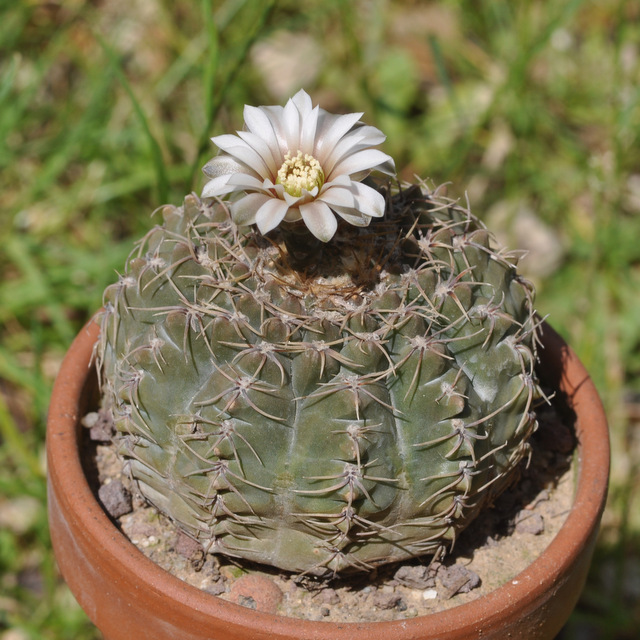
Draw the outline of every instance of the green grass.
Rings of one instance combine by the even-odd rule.
[[[534,242],[522,268],[538,284],[538,307],[567,338],[592,373],[610,417],[614,460],[610,497],[595,560],[583,598],[564,637],[636,638],[640,631],[640,311],[640,5],[622,0],[513,2],[505,0],[424,3],[415,1],[352,3],[330,0],[265,2],[257,0],[108,2],[0,1],[0,410],[0,638],[58,639],[98,637],[57,575],[47,534],[43,459],[46,411],[53,378],[71,338],[101,302],[102,289],[114,279],[133,243],[153,222],[149,214],[163,202],[179,203],[185,194],[203,187],[199,167],[215,152],[208,137],[242,127],[242,105],[283,103],[287,81],[291,93],[302,86],[329,111],[365,111],[365,119],[387,133],[386,147],[407,180],[418,174],[434,185],[447,183],[450,196],[468,197],[475,212],[516,248],[533,236],[517,231],[527,213],[544,240]],[[285,32],[303,38],[277,63],[275,44]],[[544,256],[549,242],[559,249],[553,261]],[[296,57],[298,46],[312,53]],[[302,56],[301,70],[290,66]]]

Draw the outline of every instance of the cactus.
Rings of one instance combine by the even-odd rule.
[[[132,253],[123,276],[106,291],[98,356],[105,403],[114,414],[119,452],[143,496],[209,551],[314,575],[353,570],[369,571],[381,564],[448,550],[461,530],[513,480],[518,463],[529,452],[528,437],[537,426],[533,406],[540,393],[535,377],[536,326],[531,286],[517,274],[514,257],[492,248],[492,236],[467,209],[418,185],[375,190],[386,209],[354,227],[340,220],[330,238],[308,233],[299,220],[288,220],[262,234],[253,226],[237,226],[224,202],[189,195],[181,208],[165,206],[162,224],[151,230]]]

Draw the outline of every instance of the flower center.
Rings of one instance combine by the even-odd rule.
[[[289,151],[285,156],[285,160],[277,174],[276,184],[282,184],[286,192],[294,197],[298,197],[302,195],[302,189],[310,191],[315,187],[321,188],[324,183],[325,177],[320,164],[314,157],[309,154],[304,155],[299,150],[294,157]]]

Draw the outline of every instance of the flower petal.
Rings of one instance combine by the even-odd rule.
[[[228,153],[228,149],[236,146],[239,144],[243,144],[239,139],[237,135],[229,134],[223,134],[211,138],[212,142],[223,151]]]
[[[338,186],[349,187],[352,181],[351,177],[345,174],[344,174],[334,176],[330,182],[325,182],[323,187],[323,191],[333,186]]]
[[[385,200],[383,195],[374,189],[359,182],[352,181],[348,187],[336,186],[330,186],[320,195],[319,199],[332,207],[340,207],[345,209],[351,209],[359,211],[362,215],[370,217],[383,217],[385,210]]]
[[[279,147],[283,158],[288,149],[285,130],[284,127],[284,108],[280,106],[265,106],[260,108],[265,114],[271,123],[271,125],[277,138]]]
[[[324,160],[323,167],[326,175],[330,176],[336,168],[336,166],[341,164],[344,159],[362,151],[368,150],[384,141],[387,137],[374,127],[372,127],[358,124],[354,129],[341,138]],[[390,156],[384,154],[387,162],[375,167],[375,169],[391,175],[395,175],[395,166]],[[374,167],[369,167],[367,171],[361,175],[361,179],[367,175]]]
[[[387,160],[379,164],[372,168],[372,171],[380,172],[392,177],[396,176],[396,171],[395,162],[391,156],[387,155]]]
[[[350,175],[358,172],[375,169],[378,165],[385,166],[388,162],[393,160],[388,155],[376,149],[366,149],[345,157],[337,164],[333,168],[330,175],[326,177],[331,180],[332,175],[339,174],[346,174]]]
[[[301,121],[300,114],[295,104],[291,98],[286,104],[283,111],[282,120],[282,127],[285,137],[287,149],[295,154],[296,151],[299,150],[300,140],[300,129]]]
[[[362,143],[368,146],[375,146],[383,143],[387,137],[382,131],[373,126],[357,123],[354,127],[352,131],[348,133],[345,137],[352,135],[355,135],[362,140]]]
[[[233,192],[237,187],[228,185],[229,180],[233,174],[228,174],[226,175],[221,175],[209,181],[204,185],[201,197],[204,198],[218,198]]]
[[[323,242],[329,242],[337,230],[337,221],[333,213],[327,204],[319,200],[316,200],[311,203],[300,205],[300,214],[310,232],[317,238]]]
[[[230,205],[230,211],[232,220],[238,225],[250,225],[256,223],[256,214],[263,205],[272,199],[268,195],[256,193],[252,193],[244,196]]]
[[[346,158],[360,151],[365,150],[371,147],[362,143],[362,137],[355,133],[344,136],[337,143],[326,157],[322,166],[326,176],[331,176],[335,167]]]
[[[287,204],[291,207],[296,206],[305,200],[303,195],[299,196],[293,196],[283,189],[282,196]]]
[[[277,164],[282,163],[286,145],[286,141],[280,125],[282,107],[254,107],[246,105],[244,111],[244,118],[245,124],[250,132],[264,140],[270,149]]]
[[[289,222],[297,222],[301,220],[300,211],[298,207],[290,207],[288,210],[284,219]]]
[[[286,202],[275,198],[270,198],[260,207],[255,216],[255,221],[260,231],[263,235],[267,233],[279,225],[285,216],[289,208]]]
[[[299,113],[302,121],[309,116],[313,108],[311,97],[301,88],[290,100],[296,107]]]
[[[238,131],[238,136],[259,154],[270,173],[270,178],[275,180],[278,170],[282,164],[278,146],[273,150],[263,138],[249,131]]]
[[[369,225],[371,221],[371,217],[362,214],[359,210],[337,207],[332,207],[333,210],[341,217],[351,225],[361,227],[365,227]]]
[[[216,178],[220,176],[233,174],[234,173],[244,171],[245,167],[234,159],[226,154],[222,154],[215,157],[205,164],[202,170],[205,175],[210,178]]]
[[[313,156],[315,149],[316,132],[319,114],[319,107],[316,107],[308,113],[309,114],[302,119],[302,124],[300,134],[299,149],[304,154],[309,154]]]
[[[329,114],[324,110],[320,110],[320,115],[317,130],[317,136],[315,151],[315,156],[323,166],[326,159],[340,139],[358,122],[363,113],[355,113],[336,116]]]
[[[256,150],[240,137],[235,135],[226,134],[212,138],[213,142],[228,155],[232,156],[244,164],[255,173],[264,178],[270,176],[271,172],[266,161]]]
[[[265,192],[269,189],[269,181],[258,178],[247,173],[236,173],[229,177],[228,184],[238,191],[243,190]]]

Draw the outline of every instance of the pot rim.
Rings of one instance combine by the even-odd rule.
[[[429,618],[429,632],[445,639],[451,629],[466,624],[470,630],[498,616],[511,615],[522,616],[542,594],[560,584],[562,574],[592,540],[604,508],[608,485],[610,453],[606,416],[593,382],[573,351],[548,324],[542,323],[540,358],[543,370],[560,371],[559,379],[552,381],[568,398],[573,409],[588,417],[587,425],[580,419],[576,421],[579,467],[573,506],[563,526],[542,554],[513,579],[485,596],[441,612],[394,621],[340,623],[304,620],[259,612],[223,600],[188,584],[164,570],[138,550],[112,523],[95,498],[83,471],[77,439],[79,401],[93,362],[99,327],[94,316],[80,332],[69,349],[54,385],[47,429],[47,448],[48,468],[65,499],[81,501],[86,508],[80,510],[78,517],[87,536],[100,541],[103,553],[128,566],[136,575],[136,583],[183,606],[232,625],[244,625],[271,629],[275,637],[303,637],[311,639],[330,636],[336,640],[367,638],[373,629],[391,639],[401,632],[408,638],[423,628],[425,618]],[[65,473],[61,475],[56,459],[65,461]]]

